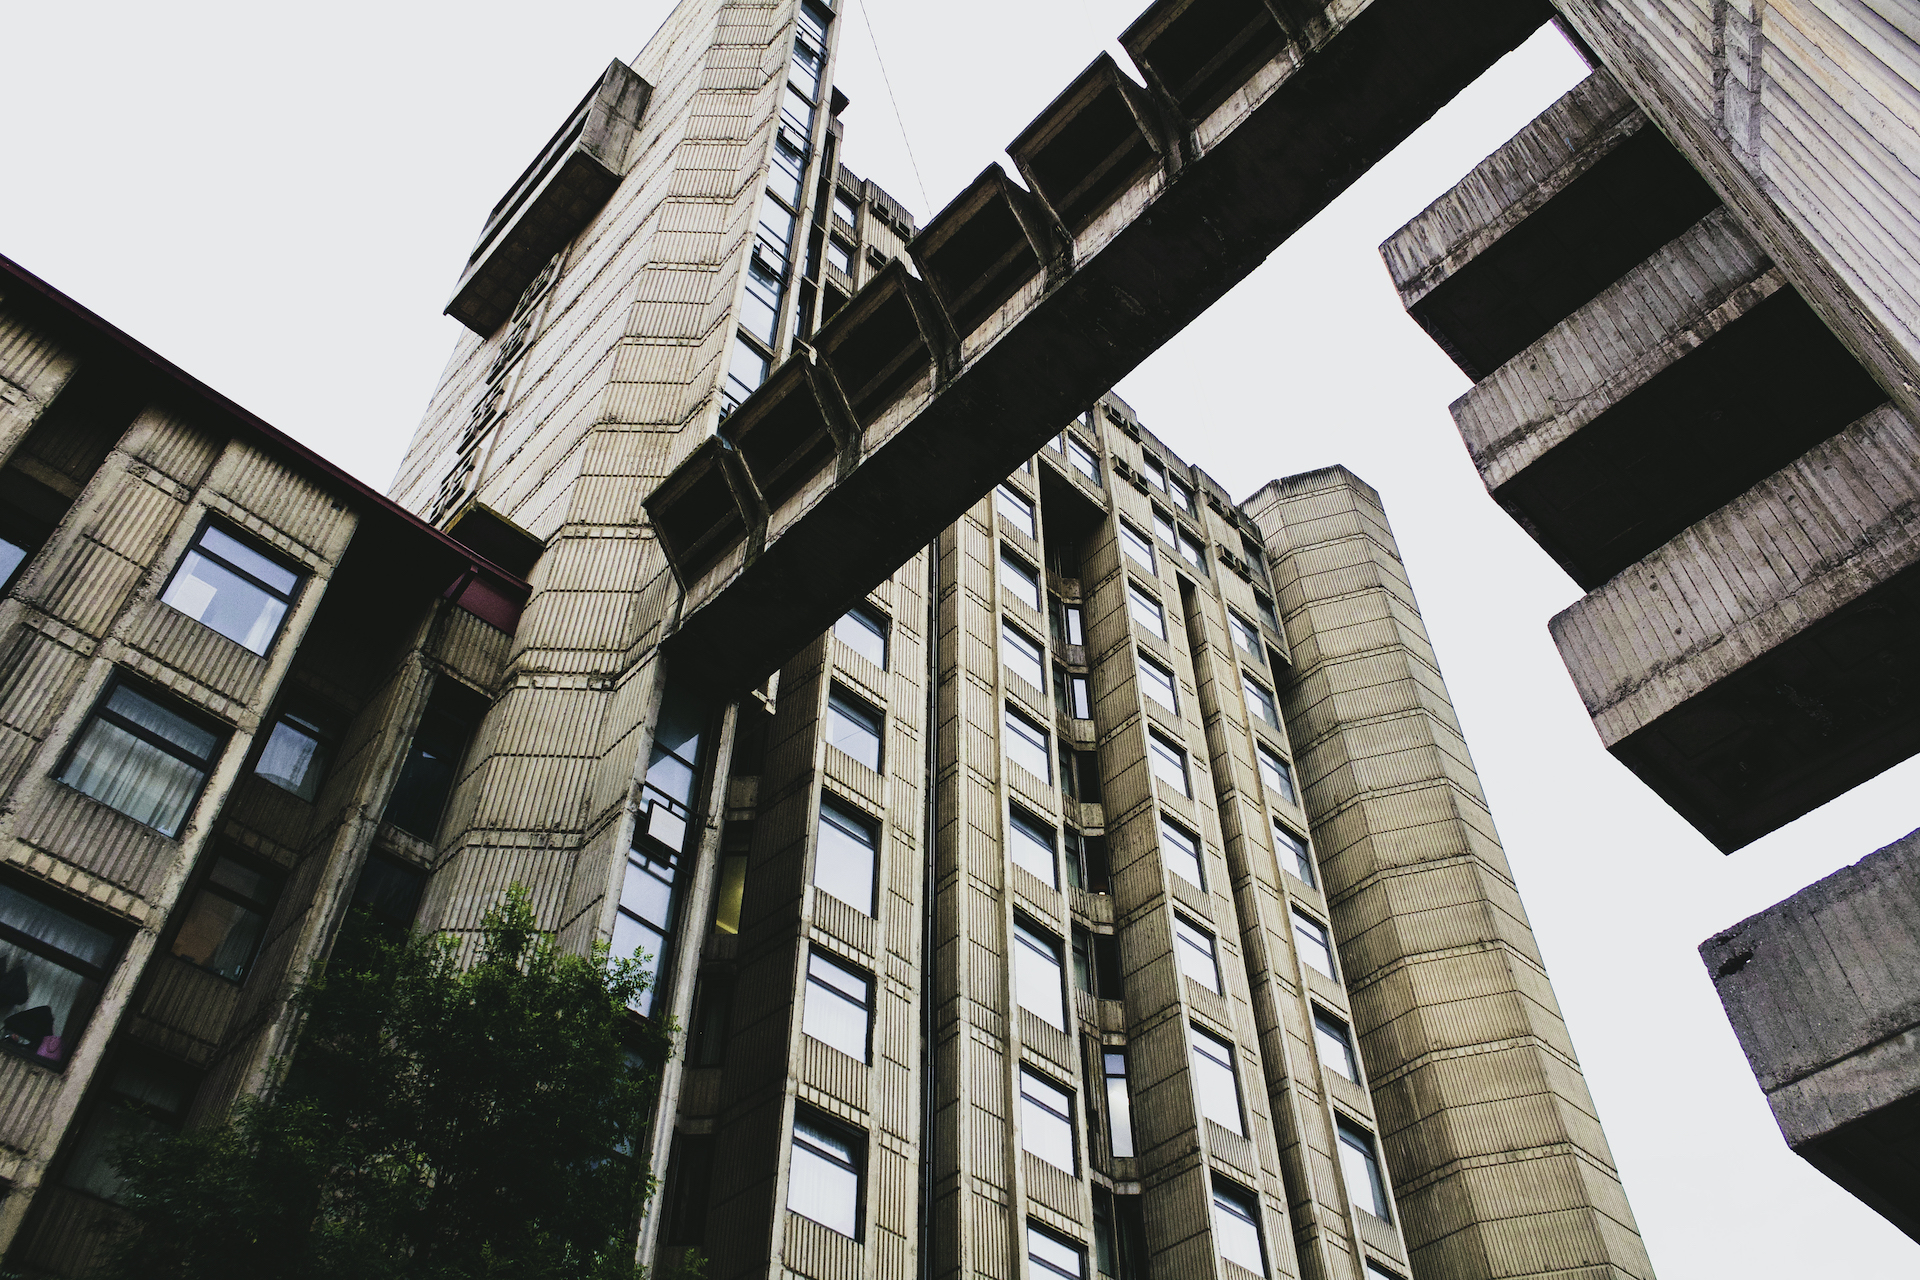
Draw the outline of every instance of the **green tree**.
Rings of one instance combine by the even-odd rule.
[[[310,977],[294,996],[304,1022],[293,1064],[263,1097],[242,1099],[226,1122],[132,1144],[118,1159],[135,1228],[121,1237],[105,1274],[115,1280],[306,1280],[317,1277],[423,1280],[610,1280],[637,1276],[629,1231],[653,1183],[645,1164],[645,1134],[670,1040],[660,1029],[638,1026],[626,1008],[650,983],[638,961],[565,955],[537,927],[526,889],[516,885],[486,917],[475,963],[465,968],[448,937],[382,938],[365,927],[349,928],[330,963]]]

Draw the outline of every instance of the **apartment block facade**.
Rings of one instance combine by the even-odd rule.
[[[614,61],[487,220],[447,308],[466,328],[386,500],[370,493],[20,270],[3,295],[6,473],[31,519],[9,530],[0,712],[9,740],[1,893],[8,1053],[0,1056],[0,1230],[10,1266],[78,1276],[114,1212],[106,1145],[129,1097],[158,1125],[214,1115],[297,1043],[284,994],[326,951],[349,906],[461,936],[516,882],[565,946],[650,954],[658,982],[636,1015],[679,1024],[651,1152],[664,1188],[635,1230],[643,1260],[705,1255],[711,1275],[1441,1278],[1652,1276],[1377,494],[1339,467],[1273,482],[1238,505],[1106,390],[1124,369],[1034,341],[1030,324],[1116,304],[1075,284],[1146,232],[1128,183],[1171,192],[1162,164],[1194,173],[1271,122],[1218,78],[1284,55],[1262,34],[1197,81],[1165,79],[1194,32],[1157,6],[1126,36],[1170,100],[1214,123],[1182,136],[1110,59],[1097,63],[1011,147],[1026,188],[993,167],[927,226],[845,166],[832,60],[844,15],[820,0],[684,0],[632,64]],[[1474,58],[1545,20],[1545,9],[1508,4],[1419,88],[1437,96]],[[1389,30],[1356,12],[1316,28],[1316,48]],[[1421,43],[1419,15],[1386,38]]]

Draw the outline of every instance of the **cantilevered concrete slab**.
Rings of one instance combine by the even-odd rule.
[[[1699,949],[1748,1060],[1792,1149],[1916,1240],[1920,1240],[1920,989],[1913,980],[1920,967],[1920,837],[1918,830],[1705,942]]]
[[[1554,619],[1551,630],[1606,747],[1723,850],[1732,851],[1920,750],[1920,429],[1886,404],[1698,523]]]
[[[1232,89],[1211,82],[1186,104],[1152,96],[1111,65],[1096,64],[1020,136],[1017,150],[1045,218],[1038,228],[989,192],[971,189],[960,198],[993,217],[1003,246],[979,254],[1000,279],[972,296],[1008,295],[1009,300],[964,334],[940,300],[967,297],[967,286],[931,268],[941,287],[907,292],[901,317],[926,349],[921,370],[894,369],[865,405],[824,341],[816,357],[857,413],[863,436],[807,489],[806,510],[763,544],[716,552],[691,588],[677,633],[666,644],[678,671],[731,688],[753,684],[823,629],[1095,399],[1265,259],[1267,255],[1470,81],[1549,18],[1550,9],[1536,0],[1376,0],[1363,6],[1297,6],[1240,17],[1281,31],[1247,37],[1244,22],[1181,24],[1182,38],[1155,41],[1152,24],[1163,10],[1247,9],[1243,3],[1161,1],[1136,24],[1138,55],[1158,78],[1155,49],[1170,49],[1182,69],[1196,65],[1189,35],[1215,30],[1235,51]],[[665,506],[653,513],[695,543],[705,537]],[[761,528],[757,511],[716,512],[713,520]],[[1005,275],[1023,261],[1055,264],[1021,283]],[[1310,9],[1305,21],[1284,27],[1274,15]],[[1242,56],[1265,41],[1278,50],[1264,61]]]

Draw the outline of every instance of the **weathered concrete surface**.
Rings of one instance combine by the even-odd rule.
[[[1920,971],[1920,831],[1915,832],[1704,942],[1699,951],[1789,1146],[1916,1240],[1920,1238],[1920,996],[1913,976]]]
[[[1890,405],[1883,405],[1695,525],[1552,620],[1552,632],[1604,744],[1723,850],[1731,851],[1832,798],[1920,748],[1920,540],[1920,431]]]

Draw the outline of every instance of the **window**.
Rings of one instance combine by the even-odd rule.
[[[1003,551],[1000,560],[1001,571],[1000,578],[1002,587],[1013,597],[1037,612],[1041,609],[1041,596],[1038,576],[1035,570],[1017,558]]]
[[[1298,837],[1278,819],[1274,817],[1273,826],[1276,851],[1283,859],[1290,857],[1292,861],[1292,868],[1299,879],[1310,886],[1317,886],[1314,865],[1306,842]]]
[[[1245,1137],[1232,1046],[1221,1038],[1190,1024],[1194,1087],[1202,1115],[1234,1133]]]
[[[1092,939],[1090,931],[1075,925],[1071,931],[1071,942],[1072,964],[1075,989],[1090,994],[1096,994],[1092,953]]]
[[[1257,607],[1265,624],[1276,633],[1281,631],[1280,621],[1275,608],[1273,601],[1266,596],[1256,593],[1255,599]]]
[[[1206,553],[1204,541],[1183,527],[1179,532],[1178,549],[1183,559],[1202,574],[1206,574]]]
[[[1169,475],[1168,484],[1168,492],[1187,515],[1197,515],[1193,487]]]
[[[1350,1200],[1357,1207],[1384,1221],[1392,1221],[1392,1213],[1384,1180],[1375,1149],[1373,1135],[1344,1117],[1338,1119],[1338,1132],[1342,1170]]]
[[[1325,926],[1307,916],[1295,907],[1293,917],[1296,946],[1303,960],[1311,967],[1330,979],[1338,978],[1330,936]]]
[[[58,780],[170,837],[177,835],[202,788],[224,737],[196,718],[176,712],[116,679],[80,732]]]
[[[1048,1025],[1062,1031],[1066,1030],[1062,965],[1058,941],[1036,931],[1016,920],[1014,930],[1013,973],[1016,1003],[1031,1012]]]
[[[760,210],[755,259],[757,269],[773,272],[772,291],[775,307],[784,288],[782,275],[788,262],[797,221],[790,209],[771,192],[763,194]],[[767,260],[761,260],[763,253]]]
[[[1167,475],[1165,466],[1159,459],[1149,454],[1143,453],[1141,468],[1142,473],[1152,485],[1164,492],[1167,487]]]
[[[763,246],[756,246],[756,252],[750,257],[740,315],[742,327],[769,346],[774,345],[784,289],[780,268],[762,258]]]
[[[1091,719],[1090,696],[1090,683],[1087,675],[1073,674],[1067,678],[1068,709],[1072,718],[1082,720]]]
[[[1080,605],[1063,603],[1058,603],[1055,621],[1056,641],[1067,645],[1084,646],[1083,612]]]
[[[1179,875],[1198,888],[1205,888],[1197,838],[1162,814],[1160,825],[1162,857],[1168,870]]]
[[[1044,653],[1040,645],[1010,623],[1002,622],[1002,661],[1007,671],[1025,681],[1036,690],[1044,691],[1046,687],[1044,671]]]
[[[842,803],[823,795],[821,805],[813,883],[818,888],[866,915],[873,916],[878,837],[876,824]]]
[[[883,720],[881,714],[836,686],[830,689],[826,721],[828,743],[875,772],[880,769]]]
[[[1280,798],[1291,804],[1297,804],[1298,800],[1291,769],[1278,753],[1264,743],[1256,743],[1256,755],[1263,784]]]
[[[120,939],[81,921],[37,894],[29,895],[0,882],[0,1048],[53,1066],[64,1062],[72,1052],[94,1008],[101,989],[118,957]]]
[[[1400,1276],[1390,1271],[1370,1259],[1366,1263],[1366,1280],[1403,1280]]]
[[[1009,705],[1005,711],[1005,726],[1004,741],[1007,758],[1044,782],[1052,782],[1050,746],[1048,733]]]
[[[1027,1243],[1031,1280],[1083,1280],[1085,1273],[1083,1252],[1075,1246],[1029,1222],[1027,1229]]]
[[[484,708],[481,699],[447,678],[438,680],[409,747],[407,757],[385,812],[384,820],[403,830],[428,841],[434,840],[472,730]]]
[[[1010,809],[1010,829],[1009,852],[1013,863],[1024,868],[1050,887],[1058,888],[1057,861],[1053,827],[1016,807]]]
[[[803,175],[807,162],[807,142],[805,137],[796,135],[784,125],[776,134],[772,168],[768,171],[769,189],[778,195],[791,207],[798,207]]]
[[[729,410],[746,400],[766,379],[772,363],[744,334],[737,334],[722,391],[723,408]]]
[[[427,877],[422,869],[374,854],[368,858],[357,881],[350,905],[354,912],[363,913],[376,931],[391,936],[403,933],[410,927],[416,915]]]
[[[138,1138],[179,1129],[193,1099],[195,1082],[185,1070],[155,1055],[133,1048],[122,1052],[75,1145],[63,1179],[65,1185],[112,1203],[120,1203],[127,1185],[114,1165],[121,1147]]]
[[[1188,775],[1186,753],[1157,731],[1151,729],[1148,734],[1149,746],[1149,763],[1153,775],[1182,795],[1190,798],[1192,794]]]
[[[836,187],[833,196],[833,212],[850,227],[857,227],[859,214],[859,199],[842,189]]]
[[[265,654],[276,636],[299,583],[301,575],[278,560],[255,550],[210,521],[201,528],[162,596],[162,601],[257,654]]]
[[[172,955],[235,982],[243,981],[254,960],[279,889],[279,875],[246,861],[220,853],[192,903],[172,945]]]
[[[1165,618],[1159,601],[1134,583],[1128,582],[1129,608],[1134,620],[1146,630],[1163,641],[1167,639]]]
[[[870,1038],[873,1008],[873,985],[871,979],[814,950],[809,956],[803,1015],[803,1033],[863,1063],[870,1061]]]
[[[843,643],[882,670],[887,669],[888,631],[887,620],[870,606],[858,605],[835,622],[833,632]]]
[[[304,712],[282,711],[272,728],[255,764],[255,774],[304,800],[314,801],[324,776],[331,750],[332,734]]]
[[[863,1142],[854,1132],[806,1114],[797,1114],[794,1122],[787,1209],[851,1238],[859,1238]]]
[[[1235,612],[1228,611],[1229,627],[1236,646],[1246,655],[1257,661],[1262,661],[1263,645],[1259,631],[1253,624]]]
[[[1242,678],[1243,689],[1249,705],[1259,718],[1275,728],[1279,728],[1279,717],[1276,704],[1272,693],[1264,687],[1243,673]]]
[[[1156,535],[1167,545],[1172,546],[1176,544],[1177,536],[1176,528],[1170,515],[1157,505],[1152,505],[1152,517]]]
[[[1036,511],[1032,503],[1007,485],[1001,484],[994,490],[994,501],[997,510],[1028,537],[1037,537]]]
[[[1126,1057],[1123,1051],[1105,1050],[1102,1055],[1110,1153],[1116,1157],[1132,1157],[1135,1153]]]
[[[1178,703],[1174,678],[1171,672],[1141,652],[1136,657],[1143,695],[1159,703],[1171,712],[1178,713]]]
[[[637,840],[628,855],[610,943],[612,956],[619,959],[638,958],[654,983],[635,997],[631,1007],[642,1015],[650,1015],[658,1003],[663,959],[669,949],[678,900],[676,889],[677,858],[650,840]]]
[[[1071,435],[1067,437],[1067,451],[1069,459],[1074,468],[1095,484],[1100,484],[1101,474],[1099,461],[1094,452]]]
[[[1124,520],[1118,522],[1120,540],[1126,555],[1150,573],[1156,572],[1154,551],[1151,543],[1128,523]]]
[[[1315,1006],[1313,1010],[1316,1046],[1322,1063],[1351,1081],[1358,1083],[1360,1074],[1351,1039],[1350,1031],[1346,1023]]]
[[[29,558],[31,553],[24,537],[17,543],[9,536],[5,533],[0,533],[0,592],[11,585],[14,575]]]
[[[1223,993],[1213,936],[1176,912],[1174,916],[1175,950],[1177,962],[1182,973],[1216,994]]]
[[[822,47],[811,42],[804,31],[796,38],[792,57],[791,82],[801,95],[807,98],[817,100],[819,96],[821,77],[824,65],[824,53]]]
[[[1069,883],[1074,887],[1093,893],[1109,893],[1110,887],[1104,836],[1091,836],[1069,829],[1065,834]]]
[[[693,1024],[688,1051],[689,1064],[700,1068],[723,1065],[729,1036],[729,1027],[736,984],[734,975],[710,971],[700,977],[696,989]]]
[[[1092,751],[1064,751],[1062,757],[1063,769],[1067,769],[1070,775],[1071,794],[1082,803],[1102,803],[1103,793],[1098,766],[1097,753]]]
[[[814,103],[790,82],[782,104],[782,121],[803,138],[811,139],[815,117]]]
[[[1218,1255],[1258,1275],[1266,1275],[1266,1270],[1259,1223],[1258,1201],[1252,1193],[1214,1178],[1212,1201],[1212,1222]]]
[[[1077,1167],[1071,1094],[1024,1066],[1020,1072],[1022,1105],[1021,1138],[1023,1148],[1040,1159],[1070,1174],[1075,1174]]]
[[[836,237],[828,237],[826,249],[828,263],[835,269],[848,276],[853,275],[853,247]]]

